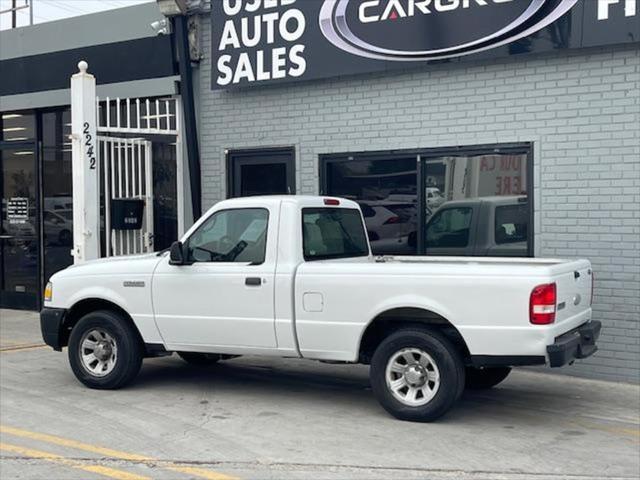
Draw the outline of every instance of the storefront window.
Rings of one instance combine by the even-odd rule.
[[[176,161],[176,146],[171,143],[156,141],[152,144],[153,164],[153,181],[154,197],[153,201],[154,215],[154,250],[161,250],[170,246],[178,238],[177,225],[177,210]]]
[[[412,156],[380,153],[331,156],[323,157],[324,180],[323,193],[354,199],[361,204],[374,254],[412,254],[478,256],[528,256],[531,251],[530,204],[528,190],[530,145],[499,146],[412,151]]]
[[[0,141],[7,142],[33,142],[35,139],[35,115],[30,113],[19,113],[2,113],[0,120]]]
[[[501,152],[496,148],[486,153],[476,151],[471,154],[442,155],[425,159],[427,209],[425,221],[426,255],[520,256],[528,256],[528,236],[529,210],[527,190],[527,151],[509,151]],[[463,225],[459,222],[453,222],[449,228],[441,231],[440,219],[462,211],[468,212],[468,221]],[[499,216],[506,218],[500,228],[494,226]],[[517,217],[508,222],[506,216]],[[435,194],[430,197],[430,190]]]
[[[24,145],[18,148],[4,147],[0,148],[0,195],[2,199],[0,222],[0,307],[15,308],[36,308],[39,296],[38,277],[38,239],[37,178],[35,148]]]
[[[42,156],[43,213],[42,218],[44,253],[43,257],[44,277],[46,281],[56,272],[74,263],[71,253],[73,242],[73,217],[71,141],[69,137],[71,130],[70,110],[66,109],[42,113]]]
[[[416,238],[418,213],[417,200],[417,165],[415,157],[403,157],[395,158],[391,155],[368,160],[339,160],[327,162],[326,169],[327,194],[353,199],[359,203],[362,209],[373,254],[385,254],[408,255],[417,253],[417,245]]]

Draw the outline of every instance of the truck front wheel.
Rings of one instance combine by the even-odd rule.
[[[131,324],[120,314],[114,311],[102,310],[86,314],[73,328],[69,339],[68,354],[71,367],[78,380],[88,387],[96,389],[117,389],[127,384],[136,376],[140,369],[143,356],[143,349],[137,332]]]
[[[373,392],[380,404],[391,414],[401,420],[426,422],[434,420],[446,413],[456,401],[465,381],[465,371],[460,355],[454,346],[442,335],[436,331],[415,329],[403,329],[392,334],[382,341],[376,350],[371,361],[370,378]]]

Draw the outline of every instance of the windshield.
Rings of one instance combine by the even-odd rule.
[[[335,258],[369,256],[369,247],[367,241],[360,211],[356,209],[334,208],[306,208],[302,210],[303,230],[303,247],[305,260],[315,260]]]

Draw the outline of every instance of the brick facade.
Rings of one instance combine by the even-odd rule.
[[[319,189],[318,156],[329,153],[520,142],[534,143],[534,227],[536,256],[569,258],[586,257],[592,261],[596,275],[594,316],[605,324],[597,355],[565,369],[567,373],[612,380],[640,382],[640,50],[636,47],[610,48],[491,61],[424,67],[412,70],[230,91],[211,91],[210,35],[208,19],[202,19],[204,56],[197,75],[200,84],[199,119],[202,165],[203,207],[208,207],[226,196],[225,149],[256,147],[294,146],[296,151],[296,182],[299,194],[317,194]]]

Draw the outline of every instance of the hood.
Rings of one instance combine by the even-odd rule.
[[[80,264],[70,266],[52,276],[52,282],[56,278],[75,276],[86,276],[116,274],[143,274],[152,273],[158,263],[166,257],[166,252],[160,255],[156,252],[146,254],[111,257],[88,261]]]

